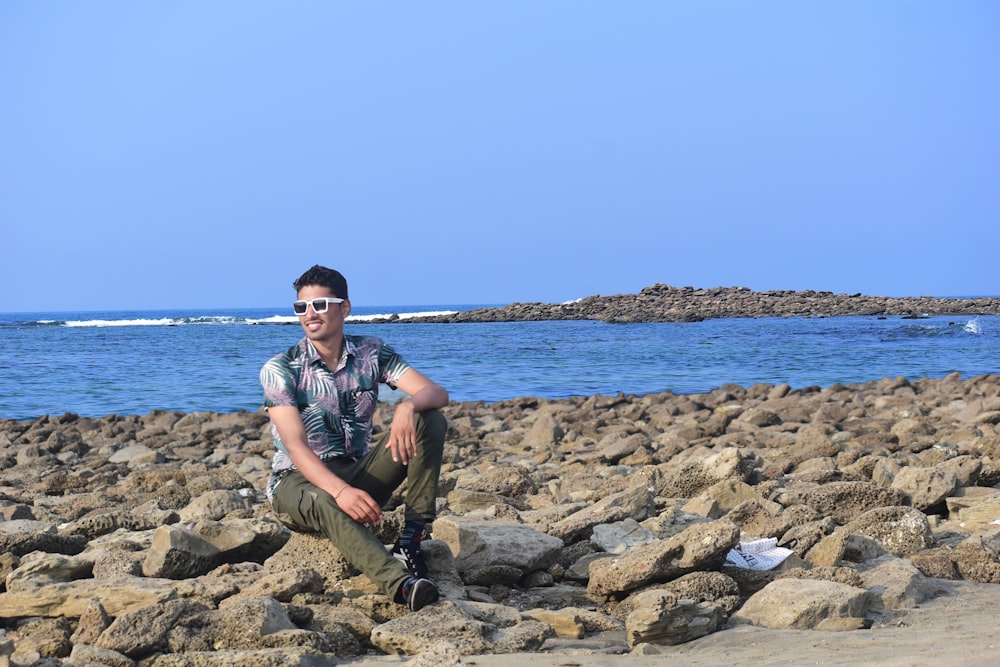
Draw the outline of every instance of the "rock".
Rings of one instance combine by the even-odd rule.
[[[653,515],[653,494],[647,486],[637,485],[629,489],[606,496],[592,506],[580,510],[550,526],[547,532],[551,535],[565,541],[573,541],[578,538],[588,536],[596,525],[616,522],[631,518],[636,521],[641,521]]]
[[[189,528],[179,525],[173,526],[162,526],[154,532],[152,544],[142,566],[143,574],[148,577],[156,577],[172,579],[184,579],[205,574],[214,567],[219,555],[218,549]]]
[[[414,658],[405,663],[405,667],[458,667],[465,664],[461,658],[461,654],[456,646],[450,642],[446,641],[441,641],[428,650],[421,652]]]
[[[915,553],[933,547],[935,542],[927,516],[916,509],[903,506],[875,507],[865,512],[845,526],[845,530],[870,537],[889,553],[899,556]]]
[[[38,552],[32,552],[20,560],[19,567],[8,575],[6,581],[7,591],[13,591],[36,588],[40,585],[48,583],[63,582],[89,577],[92,572],[94,564],[93,557],[84,555],[68,556]]]
[[[556,636],[581,639],[586,635],[586,629],[577,609],[570,608],[557,610],[539,609],[532,609],[523,611],[522,616],[547,624],[552,627]]]
[[[1000,528],[993,529],[976,534],[967,538],[957,545],[952,553],[952,559],[961,578],[984,583],[1000,583]]]
[[[549,412],[542,412],[528,431],[521,445],[527,450],[547,450],[557,445],[565,435],[564,430],[556,420],[554,415]]]
[[[870,597],[867,590],[829,581],[793,579],[777,579],[747,600],[732,618],[760,626],[775,629],[855,629],[864,625],[864,615]],[[845,624],[829,623],[829,619],[852,620]]]
[[[651,531],[646,529],[634,519],[628,518],[622,521],[611,524],[601,524],[594,526],[591,539],[597,548],[604,552],[612,554],[620,554],[638,545],[650,543],[657,540],[657,536]]]
[[[722,618],[720,610],[712,603],[699,603],[689,600],[679,599],[671,592],[660,590],[655,590],[639,593],[634,602],[635,608],[626,619],[628,642],[630,648],[642,643],[669,645],[684,643],[716,631]]]
[[[218,627],[215,646],[221,649],[230,649],[237,648],[244,649],[261,647],[262,639],[266,636],[286,630],[296,630],[297,626],[291,620],[282,605],[271,597],[254,597],[233,600],[230,604],[220,606],[219,610],[214,616],[214,622]]]
[[[213,520],[200,520],[190,526],[191,530],[219,551],[215,559],[217,563],[237,563],[249,561],[262,562],[281,549],[290,540],[292,533],[288,528],[271,518],[253,518],[249,519],[234,519],[225,523]]]
[[[91,572],[94,578],[99,579],[115,578],[123,576],[142,576],[142,564],[141,555],[121,549],[114,550],[100,550],[95,553]]]
[[[886,551],[879,542],[865,535],[856,533],[845,527],[835,531],[830,535],[823,538],[812,548],[807,552],[806,559],[811,565],[819,567],[836,567],[841,565],[843,561],[854,563],[862,563],[885,555]]]
[[[336,656],[308,648],[280,648],[278,649],[229,650],[177,653],[158,655],[148,661],[149,667],[286,667],[291,664],[300,667],[334,667],[342,663]]]
[[[594,561],[590,566],[589,593],[596,596],[622,595],[645,585],[658,582],[666,582],[698,569],[714,569],[720,566],[729,550],[739,542],[739,528],[724,519],[706,524],[692,527],[670,538],[637,547],[620,556]]]
[[[759,461],[751,453],[735,449],[725,449],[720,452],[695,460],[680,460],[665,464],[662,479],[656,490],[657,495],[675,498],[692,498],[716,484],[725,480],[746,481],[759,465]]]
[[[479,521],[450,516],[439,518],[434,525],[434,537],[446,543],[454,555],[456,566],[459,572],[468,572],[492,566],[507,566],[515,568],[523,574],[536,570],[545,569],[554,563],[563,544],[561,539],[547,535],[527,526],[505,521]]]
[[[1000,521],[1000,493],[988,493],[996,489],[988,489],[986,494],[982,495],[977,502],[966,497],[965,506],[958,510],[957,515],[958,519],[969,532],[978,532],[984,530]]]
[[[83,535],[61,535],[56,532],[56,527],[48,522],[26,520],[0,521],[0,553],[10,553],[16,556],[23,556],[34,551],[72,555],[80,554],[86,547],[89,540]]]
[[[371,635],[372,644],[388,654],[415,655],[431,650],[443,639],[453,644],[462,655],[472,655],[484,653],[512,653],[537,649],[546,638],[555,635],[550,625],[531,620],[521,621],[519,615],[496,614],[498,605],[486,605],[470,602],[443,601],[427,607],[416,613],[395,619],[375,628]]]
[[[321,575],[328,587],[338,581],[349,578],[359,573],[327,539],[320,535],[296,532],[292,532],[284,546],[264,561],[265,570],[278,572],[299,567],[304,563],[308,563],[310,567]]]
[[[115,651],[107,649],[103,649],[84,643],[75,643],[72,648],[70,655],[70,659],[73,664],[96,665],[100,665],[108,667],[132,667],[136,662]]]
[[[160,604],[151,605],[122,613],[103,631],[94,643],[97,648],[108,649],[135,659],[147,656],[156,650],[182,614],[190,612],[193,604],[185,600],[170,600]]]
[[[95,644],[100,635],[109,627],[112,621],[99,600],[95,599],[89,602],[78,620],[77,627],[70,639],[74,645],[79,644],[90,645]]]
[[[590,577],[590,567],[595,561],[608,558],[612,558],[615,554],[600,552],[586,554],[572,564],[563,574],[564,579],[586,583]]]
[[[81,580],[65,583],[46,584],[38,587],[0,594],[0,618],[21,618],[39,616],[55,617],[60,616],[76,618],[81,616],[93,600],[98,600],[111,616],[117,616],[129,610],[153,604],[163,603],[177,596],[176,589],[157,580],[138,578],[124,577],[116,580]]]
[[[244,509],[247,504],[244,495],[235,490],[219,489],[206,492],[194,499],[186,506],[179,511],[181,521],[219,520],[231,513]]]
[[[809,506],[824,516],[829,516],[842,526],[864,512],[874,508],[888,506],[900,506],[905,504],[906,498],[901,490],[884,488],[869,482],[859,481],[838,481],[809,488],[789,490],[782,494],[781,503],[786,506],[799,503]]]
[[[892,482],[891,488],[902,491],[910,500],[910,505],[919,510],[924,510],[940,504],[954,492],[958,484],[958,479],[954,474],[935,468],[906,467],[899,471]]]
[[[27,661],[19,659],[19,655],[37,655],[39,659],[50,658],[62,658],[68,656],[73,648],[70,640],[72,629],[69,619],[62,617],[58,618],[40,618],[28,619],[17,628],[18,643],[16,652],[12,657],[15,663],[22,664]]]
[[[241,598],[268,597],[283,602],[289,602],[297,595],[304,593],[321,593],[325,590],[323,577],[312,568],[300,567],[293,570],[287,570],[259,577],[236,596],[231,597],[221,603],[220,608],[230,602]]]
[[[125,510],[115,510],[81,518],[60,530],[62,535],[83,535],[92,538],[107,534],[123,528],[132,531],[152,530],[160,524],[150,517]]]
[[[870,601],[873,609],[911,609],[940,592],[940,587],[934,584],[911,562],[905,559],[888,556],[872,562],[870,568],[862,571],[863,586],[871,593]]]

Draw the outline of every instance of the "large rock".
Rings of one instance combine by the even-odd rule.
[[[218,550],[216,563],[237,563],[249,561],[262,562],[281,549],[291,539],[291,530],[271,518],[252,518],[250,519],[235,519],[225,522],[210,520],[200,520],[189,526],[191,530]]]
[[[865,627],[865,612],[870,597],[867,590],[831,581],[800,579],[778,579],[769,584],[748,599],[732,618],[760,626],[775,629],[852,629]]]
[[[923,602],[937,595],[942,589],[930,580],[910,560],[888,556],[871,563],[861,574],[865,588],[871,593],[871,607],[878,609],[908,609],[917,607]]]
[[[865,512],[845,526],[846,531],[870,537],[889,553],[899,556],[915,553],[935,546],[935,540],[927,516],[915,508],[903,506],[875,507]]]
[[[177,596],[176,588],[161,580],[127,577],[113,580],[101,580],[87,579],[64,583],[57,583],[0,594],[0,618],[22,618],[38,616],[79,618],[93,600],[98,600],[111,616],[116,616],[129,610],[165,602]]]
[[[677,598],[673,593],[662,590],[651,590],[639,594],[634,600],[634,609],[625,620],[629,647],[644,643],[668,645],[681,644],[716,631],[723,617],[720,609],[713,604]]]
[[[529,526],[502,520],[483,521],[454,516],[440,517],[434,524],[434,538],[446,543],[453,553],[456,567],[461,574],[491,567],[512,567],[524,574],[547,568],[555,562],[564,544],[561,539],[541,532]]]
[[[699,569],[716,569],[725,559],[726,554],[739,542],[739,528],[725,519],[689,528],[674,536],[654,543],[641,545],[620,556],[594,561],[590,566],[590,579],[588,583],[588,592],[598,597],[619,596],[646,585],[659,582],[666,582]]]
[[[431,650],[442,640],[446,640],[457,648],[462,655],[472,655],[486,653],[511,653],[537,650],[547,638],[554,636],[554,630],[548,624],[533,620],[522,620],[520,614],[510,612],[506,607],[470,602],[445,601],[424,608],[418,613],[397,618],[375,628],[372,632],[371,641],[378,648],[388,654],[414,655]]]
[[[189,613],[193,606],[188,600],[171,600],[161,604],[151,605],[128,611],[119,615],[93,644],[99,648],[112,650],[134,659],[144,657],[155,651],[164,641],[166,636],[182,614]]]
[[[910,505],[916,509],[923,510],[933,507],[943,502],[954,492],[958,485],[958,479],[955,474],[936,468],[911,467],[902,468],[895,476],[891,488],[902,491],[910,500]]]
[[[607,496],[590,506],[584,508],[563,519],[552,524],[547,531],[550,535],[569,542],[574,541],[578,538],[588,536],[596,525],[618,522],[627,519],[642,521],[654,514],[654,501],[652,489],[642,484],[638,484],[630,488]]]
[[[825,484],[790,489],[781,494],[779,501],[787,507],[792,504],[803,504],[809,506],[822,515],[831,517],[839,524],[846,524],[861,514],[873,508],[888,506],[900,506],[906,504],[906,495],[898,489],[887,489],[867,481],[838,481]]]
[[[160,526],[154,533],[151,547],[142,565],[142,571],[145,576],[173,579],[184,579],[205,574],[215,566],[219,555],[219,549],[201,537],[191,529],[180,525]]]

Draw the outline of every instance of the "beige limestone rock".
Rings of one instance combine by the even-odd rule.
[[[678,599],[672,592],[661,590],[651,590],[639,594],[634,600],[634,608],[626,619],[628,645],[632,647],[644,643],[667,645],[681,644],[716,631],[723,616],[719,608],[715,604],[682,599]]]
[[[145,576],[154,578],[185,579],[205,574],[215,566],[219,553],[218,549],[189,528],[181,525],[170,525],[157,528],[153,535],[151,547],[143,561],[142,570]]]
[[[460,573],[490,566],[507,566],[516,568],[525,573],[546,568],[556,561],[559,551],[564,545],[562,540],[525,525],[502,520],[481,521],[455,516],[446,516],[435,521],[433,537],[446,543],[454,555],[455,564]]]
[[[698,569],[713,569],[720,566],[729,550],[739,542],[739,528],[725,519],[692,527],[672,537],[653,543],[640,546],[620,556],[595,561],[590,566],[588,592],[596,596],[623,595],[642,586],[656,582],[666,582]]]
[[[831,619],[859,619],[858,628],[868,605],[869,591],[837,582],[803,579],[777,579],[755,594],[734,614],[733,618],[764,627],[778,629],[820,629],[821,624]],[[854,627],[850,622],[847,627]]]
[[[17,618],[37,616],[61,616],[77,618],[83,614],[92,600],[98,599],[109,615],[116,616],[129,610],[165,602],[177,596],[176,588],[163,580],[132,577],[123,577],[111,580],[80,580],[71,582],[50,584],[35,588],[0,594],[0,618]]]

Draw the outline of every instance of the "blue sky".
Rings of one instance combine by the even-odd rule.
[[[0,0],[0,311],[274,306],[292,299],[291,281],[314,262],[341,269],[350,280],[355,305],[557,302],[595,294],[631,293],[653,283],[845,292],[895,296],[1000,295],[1000,2],[981,1],[675,2],[504,1],[419,3],[194,1],[51,2]]]

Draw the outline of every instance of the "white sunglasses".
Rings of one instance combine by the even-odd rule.
[[[307,308],[311,305],[314,312],[318,314],[325,313],[330,303],[337,304],[343,303],[345,300],[341,298],[331,297],[320,297],[308,301],[304,300],[298,300],[292,303],[294,313],[301,316],[307,314]]]

